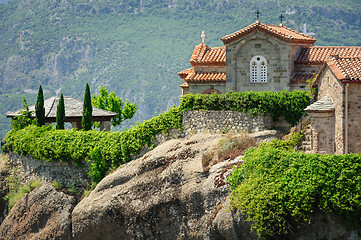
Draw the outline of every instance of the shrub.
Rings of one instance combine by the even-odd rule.
[[[263,115],[269,113],[276,121],[282,114],[290,124],[296,124],[302,115],[305,108],[309,105],[310,97],[306,91],[293,91],[289,92],[285,91],[278,92],[268,91],[258,92],[249,91],[245,92],[230,92],[223,94],[206,94],[202,95],[196,94],[189,94],[182,96],[180,107],[183,110],[228,110],[242,112],[248,112],[252,114],[259,114]]]
[[[218,162],[222,162],[226,160],[232,160],[241,155],[242,155],[245,150],[251,147],[257,146],[255,139],[246,134],[242,134],[240,135],[228,135],[223,139],[220,140],[218,146],[214,149],[203,154],[202,157],[202,163],[203,171],[207,173],[210,169],[210,166],[217,164]]]
[[[309,222],[315,209],[320,209],[325,212],[334,213],[343,219],[347,219],[360,227],[361,222],[359,217],[361,213],[361,197],[357,189],[361,189],[361,184],[359,174],[361,170],[361,154],[335,155],[307,154],[294,151],[280,144],[268,143],[247,151],[244,157],[244,162],[240,167],[233,170],[228,180],[231,184],[232,198],[232,205],[245,211],[248,217],[248,221],[252,221],[252,229],[256,229],[259,235],[270,236],[287,233],[295,222],[304,221]],[[292,141],[287,142],[292,145]]]

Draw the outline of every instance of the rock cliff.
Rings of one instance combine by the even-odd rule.
[[[16,203],[5,220],[0,227],[0,239],[123,239],[205,239],[214,240],[259,239],[255,233],[250,231],[250,225],[240,211],[230,210],[229,205],[230,188],[225,182],[227,175],[234,165],[241,162],[240,157],[234,160],[217,163],[206,170],[202,167],[202,156],[217,146],[224,136],[215,134],[199,134],[187,138],[170,140],[162,144],[138,158],[122,166],[102,180],[90,194],[77,203],[75,198],[55,190],[50,184],[45,184],[41,187],[32,191]],[[303,224],[291,227],[295,231],[289,236],[278,237],[274,239],[360,239],[354,231],[349,230],[343,221],[332,216],[319,213],[315,216],[310,224]],[[258,138],[264,138],[269,135],[257,133]]]

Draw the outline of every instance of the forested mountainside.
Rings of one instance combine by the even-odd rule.
[[[133,121],[143,121],[177,103],[182,90],[177,86],[182,82],[176,73],[190,66],[188,62],[193,49],[200,41],[201,32],[206,31],[206,43],[210,46],[222,46],[221,37],[240,29],[255,21],[256,17],[254,13],[258,8],[261,12],[260,21],[278,25],[280,13],[285,16],[284,25],[302,32],[303,24],[307,23],[308,31],[316,33],[317,45],[361,45],[361,4],[359,0],[336,1],[306,0],[299,1],[283,0],[231,0],[227,1],[215,0],[211,1],[177,0],[168,1],[154,0],[96,0],[92,1],[82,0],[0,0],[0,36],[0,138],[8,131],[10,121],[3,115],[8,111],[21,108],[21,96],[25,96],[30,104],[34,104],[39,83],[45,90],[45,98],[62,93],[82,100],[86,81],[90,84],[92,93],[97,92],[101,84],[105,85],[109,90],[114,91],[121,97],[137,102],[139,110]],[[126,122],[125,127],[133,123]]]

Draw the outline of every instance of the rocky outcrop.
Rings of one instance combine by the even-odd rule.
[[[202,239],[209,235],[208,227],[211,223],[212,217],[217,207],[229,193],[229,187],[221,184],[215,180],[224,163],[212,167],[209,172],[203,172],[201,162],[202,154],[216,146],[222,136],[218,135],[200,134],[183,140],[177,139],[168,141],[142,157],[127,164],[102,180],[89,196],[81,201],[75,208],[72,215],[74,237],[80,239]]]
[[[254,240],[259,239],[255,231],[251,231],[251,225],[241,211],[236,209],[230,210],[230,190],[225,181],[227,176],[234,165],[242,162],[241,158],[218,163],[210,167],[209,171],[205,171],[202,166],[202,156],[217,146],[224,136],[215,134],[199,134],[187,138],[175,139],[165,142],[142,156],[122,166],[101,181],[89,196],[77,203],[74,198],[56,190],[50,184],[34,190],[16,203],[6,219],[0,227],[0,239],[75,239],[79,240],[96,239],[108,240],[115,239],[160,239],[164,240],[185,239],[233,240]],[[318,212],[313,217],[310,224],[306,223],[299,223],[289,226],[289,235],[275,236],[271,239],[294,239],[298,240],[309,239],[341,239],[356,240],[361,238],[357,235],[357,231],[335,216]],[[253,135],[257,138],[269,141],[276,132],[265,131]]]
[[[8,187],[6,183],[6,178],[8,177],[9,173],[9,167],[7,163],[7,159],[4,157],[0,155],[0,224],[4,218],[4,215],[7,208],[7,203],[4,199],[8,192]]]
[[[27,57],[25,57],[18,55],[14,55],[9,58],[8,59],[5,65],[4,70],[0,77],[0,89],[5,90],[14,89],[12,88],[19,89],[23,87],[31,81],[31,78],[26,75],[35,68],[37,64],[35,60]]]
[[[23,239],[71,239],[71,212],[75,204],[74,198],[61,192],[57,192],[51,185],[45,184],[39,188],[35,189],[17,202],[12,209],[7,217],[1,225],[0,230],[0,239],[8,240]]]

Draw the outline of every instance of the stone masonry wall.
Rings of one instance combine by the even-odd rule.
[[[345,120],[344,113],[344,88],[341,82],[339,82],[330,69],[327,67],[320,77],[318,88],[319,89],[318,96],[318,100],[322,98],[328,94],[331,99],[335,109],[335,127],[334,131],[335,153],[338,154],[344,154],[345,149],[344,146],[344,124]]]
[[[349,126],[348,133],[349,153],[361,153],[361,117],[360,119],[361,113],[361,84],[354,83],[356,84],[349,84],[348,93],[348,122]]]
[[[65,163],[59,162],[48,162],[34,159],[28,156],[22,156],[12,152],[8,153],[9,160],[9,164],[14,167],[19,167],[20,171],[21,181],[26,182],[36,179],[42,179],[43,181],[50,182],[55,181],[63,186],[68,187],[72,185],[79,187],[88,187],[90,183],[90,179],[87,173],[89,169],[85,162],[82,167],[78,167],[72,164]]]
[[[288,131],[290,126],[282,117],[278,122],[273,121],[272,117],[268,115],[258,115],[252,116],[251,114],[232,111],[184,111],[183,114],[183,130],[186,135],[194,134],[201,132],[213,132],[218,133],[231,131],[234,132],[239,132],[243,131],[250,132],[254,132],[272,128],[277,129]]]
[[[248,36],[241,40],[227,45],[227,58],[226,62],[227,68],[227,90],[238,91],[247,91],[251,90],[256,91],[275,91],[290,90],[290,46],[263,33],[258,32]],[[267,61],[267,83],[250,83],[250,60],[257,55],[262,55]]]

